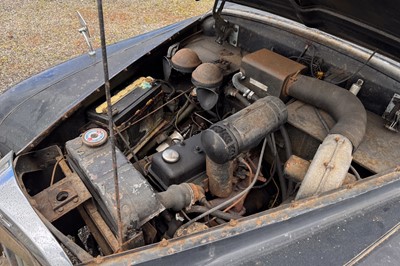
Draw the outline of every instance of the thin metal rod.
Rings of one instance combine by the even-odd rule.
[[[115,199],[117,207],[117,224],[118,236],[117,238],[121,248],[123,242],[122,227],[119,191],[119,184],[118,175],[116,154],[115,145],[115,138],[113,124],[112,110],[111,99],[110,86],[107,57],[106,44],[104,25],[103,11],[102,0],[97,0],[98,13],[100,33],[103,65],[105,85],[105,90],[107,105],[108,124],[110,135],[111,148],[112,160],[113,174],[115,195]]]

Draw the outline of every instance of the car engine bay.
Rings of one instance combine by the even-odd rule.
[[[31,203],[55,228],[93,256],[107,255],[196,233],[280,206],[319,195],[354,183],[396,166],[400,157],[399,140],[400,97],[392,85],[375,86],[380,78],[369,76],[368,62],[355,62],[338,56],[331,48],[284,33],[275,28],[261,30],[261,23],[254,25],[242,18],[228,18],[235,25],[221,43],[216,42],[215,20],[211,17],[204,20],[196,30],[143,59],[136,72],[125,74],[127,78],[113,89],[112,105],[119,187],[119,202],[116,201],[110,140],[104,95],[94,98],[79,110],[80,120],[65,123],[78,124],[67,135],[74,138],[55,137],[56,133],[40,144],[38,149],[17,156],[14,163],[19,182]],[[384,95],[380,101],[374,99],[378,94]],[[119,232],[122,236],[122,243],[117,242]],[[290,38],[293,42],[284,42],[284,38]],[[346,65],[339,69],[336,63]]]

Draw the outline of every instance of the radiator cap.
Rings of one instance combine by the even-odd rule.
[[[93,128],[86,131],[85,131],[81,137],[84,144],[89,147],[98,147],[102,145],[106,142],[108,138],[108,134],[107,133],[104,129],[100,128]]]

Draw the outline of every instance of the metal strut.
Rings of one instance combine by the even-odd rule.
[[[102,57],[104,74],[105,86],[105,92],[107,105],[108,125],[110,134],[110,138],[112,153],[112,162],[114,185],[115,195],[115,199],[117,207],[117,220],[118,238],[119,245],[121,248],[123,243],[122,226],[121,215],[119,191],[119,186],[117,165],[115,145],[115,137],[113,125],[112,108],[111,101],[110,84],[109,77],[107,56],[105,35],[104,24],[103,11],[102,0],[97,0],[98,14],[100,33],[101,43]]]

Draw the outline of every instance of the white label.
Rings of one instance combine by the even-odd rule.
[[[258,81],[254,79],[250,78],[249,82],[253,85],[265,91],[268,91],[268,86],[265,85]]]

